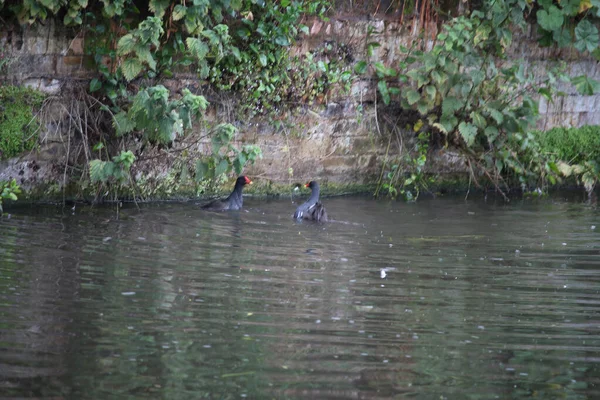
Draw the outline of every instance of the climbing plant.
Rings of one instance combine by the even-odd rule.
[[[570,82],[583,94],[593,94],[600,86],[598,82],[586,76],[568,77],[559,63],[548,68],[545,77],[538,77],[521,62],[510,63],[504,57],[512,43],[514,26],[526,27],[526,16],[537,10],[537,23],[540,29],[550,32],[567,32],[572,27],[575,32],[573,47],[583,51],[595,51],[598,46],[597,31],[586,18],[589,11],[597,12],[596,6],[588,7],[577,24],[566,15],[574,17],[582,13],[576,8],[567,8],[566,2],[560,9],[545,2],[529,2],[522,0],[504,0],[500,1],[484,1],[481,9],[452,19],[443,25],[431,51],[421,51],[421,42],[414,42],[412,48],[400,47],[403,56],[398,65],[389,67],[371,57],[372,51],[379,44],[371,41],[367,45],[367,59],[356,64],[355,71],[359,73],[373,72],[378,78],[377,88],[382,101],[387,104],[397,101],[402,110],[416,112],[419,117],[413,127],[417,134],[427,133],[432,138],[437,138],[444,145],[459,149],[466,158],[473,179],[477,184],[481,172],[503,195],[517,181],[524,189],[544,187],[546,182],[555,183],[561,172],[556,163],[539,152],[539,145],[531,131],[539,114],[537,99],[541,96],[551,103],[560,93],[554,89],[559,81]],[[567,45],[565,41],[557,45]]]
[[[3,212],[3,200],[10,200],[14,201],[18,200],[18,196],[21,192],[21,189],[14,178],[8,182],[4,181],[0,181],[0,216]]]

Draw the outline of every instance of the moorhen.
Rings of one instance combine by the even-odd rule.
[[[319,197],[320,191],[319,184],[315,181],[311,181],[304,186],[312,189],[312,193],[309,199],[304,203],[297,208],[294,214],[294,219],[301,219],[312,220],[320,222],[327,222],[328,218],[327,213],[324,207],[320,201],[319,203]]]
[[[201,207],[202,209],[207,210],[216,211],[239,210],[243,207],[243,198],[242,193],[243,187],[247,184],[252,184],[252,181],[246,176],[241,176],[237,178],[235,186],[233,192],[225,199],[219,199],[211,202]]]

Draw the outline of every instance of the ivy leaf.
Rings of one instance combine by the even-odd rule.
[[[128,58],[122,63],[121,68],[123,74],[127,81],[130,81],[137,77],[142,70],[143,66],[141,62],[136,58]]]
[[[468,147],[472,146],[475,140],[477,133],[477,129],[473,124],[469,123],[465,123],[464,121],[460,123],[458,128],[461,135]]]
[[[412,89],[406,92],[406,98],[408,102],[410,105],[414,105],[415,103],[421,99],[421,94],[415,90],[412,90]]]
[[[575,29],[575,36],[576,40],[574,44],[576,49],[582,52],[586,50],[592,52],[597,48],[600,39],[598,30],[592,23],[587,20],[582,20]]]
[[[583,95],[592,95],[600,90],[600,82],[590,78],[586,75],[583,75],[572,78],[571,82],[576,88],[579,93]]]
[[[546,10],[539,10],[537,13],[537,19],[538,23],[544,30],[549,31],[553,31],[559,29],[563,24],[564,18],[562,12],[556,6],[552,5]]]
[[[215,168],[215,177],[218,177],[223,174],[226,173],[229,167],[229,164],[227,160],[223,158]]]
[[[382,97],[384,104],[388,105],[390,102],[390,93],[389,93],[387,84],[384,80],[380,80],[377,86],[380,93]]]

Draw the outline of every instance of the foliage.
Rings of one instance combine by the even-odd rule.
[[[389,195],[394,200],[400,193],[406,201],[416,201],[420,194],[421,190],[428,190],[429,185],[433,182],[433,177],[427,175],[424,170],[427,158],[427,153],[429,146],[429,137],[424,131],[418,135],[417,140],[410,154],[406,154],[397,162],[391,165],[389,170],[385,172],[385,165],[375,193],[376,198],[382,189]]]
[[[546,132],[534,131],[535,140],[539,145],[540,152],[549,160],[553,169],[563,177],[573,177],[585,187],[586,191],[591,192],[594,188],[600,179],[600,126],[585,126],[580,128],[554,128]]]
[[[590,1],[567,0],[555,4],[551,1],[543,0],[534,2],[527,2],[527,5],[519,4],[520,9],[535,10],[535,17],[539,32],[539,43],[543,46],[556,45],[560,47],[573,47],[581,52],[594,52],[599,48],[600,38],[598,30],[594,23],[600,15],[600,2]],[[514,12],[510,19],[517,24],[524,25],[525,21],[522,13]],[[506,2],[500,2],[495,7],[500,7]]]
[[[219,179],[223,174],[227,174],[234,170],[236,175],[240,175],[244,167],[248,162],[253,163],[257,159],[263,157],[259,147],[254,145],[246,145],[240,150],[233,146],[232,142],[235,136],[236,128],[230,124],[220,124],[215,129],[211,139],[211,155],[205,157],[197,161],[195,173],[196,181],[211,179]]]
[[[163,85],[160,85],[140,90],[135,96],[127,112],[123,111],[114,116],[114,122],[117,135],[123,135],[135,130],[144,132],[144,138],[150,142],[166,144],[170,143],[178,136],[182,136],[185,130],[190,129],[194,121],[198,119],[203,111],[208,107],[208,103],[204,97],[192,94],[188,89],[183,89],[181,98],[174,100],[169,100],[169,92]]]
[[[37,140],[38,124],[34,117],[34,111],[41,106],[44,96],[39,92],[28,88],[12,86],[0,86],[0,158],[10,158],[33,148]]]
[[[93,183],[100,184],[115,183],[119,185],[125,185],[130,180],[130,170],[135,160],[134,154],[130,151],[121,151],[120,155],[112,157],[112,161],[103,161],[98,159],[92,160],[91,159],[89,167],[91,182]]]
[[[510,63],[503,58],[512,41],[512,25],[525,26],[524,14],[530,11],[531,4],[523,0],[505,0],[501,1],[484,2],[482,10],[452,19],[443,26],[431,51],[425,52],[418,49],[419,45],[416,41],[410,49],[401,47],[404,56],[397,68],[384,66],[383,62],[370,60],[377,42],[369,42],[366,46],[368,58],[354,66],[357,73],[372,71],[378,78],[378,90],[383,102],[389,104],[393,101],[399,101],[402,109],[419,113],[420,119],[412,126],[419,135],[424,132],[445,145],[457,148],[465,155],[476,184],[481,170],[503,195],[509,186],[506,179],[519,182],[525,188],[543,186],[546,181],[555,182],[560,173],[540,149],[534,135],[529,133],[539,114],[537,97],[543,96],[551,102],[558,93],[553,90],[559,80],[567,82],[571,79],[563,73],[560,64],[549,70],[545,79],[535,78],[522,62]],[[556,15],[563,12],[553,6],[538,13],[538,22],[553,31],[562,20]],[[592,93],[599,84],[588,77],[575,77],[573,82],[581,93]],[[585,23],[582,28],[593,33]],[[586,36],[589,43],[594,37]],[[401,91],[398,85],[405,85]]]
[[[14,201],[18,200],[17,195],[21,193],[21,189],[14,178],[10,182],[0,181],[0,214],[4,213],[3,212],[3,200],[10,200]]]
[[[351,60],[332,59],[331,49],[296,57],[289,56],[290,46],[309,29],[300,22],[307,15],[323,16],[330,4],[324,0],[252,0],[172,2],[161,0],[134,1],[130,0],[29,0],[25,2],[8,5],[0,4],[0,11],[6,16],[31,24],[53,17],[62,17],[65,25],[79,27],[85,32],[85,53],[90,55],[99,74],[89,85],[89,91],[102,105],[106,118],[111,117],[115,130],[111,137],[104,132],[98,134],[109,150],[118,146],[110,145],[126,135],[134,135],[155,144],[168,145],[184,136],[202,116],[208,105],[205,98],[184,90],[179,93],[170,93],[163,81],[179,73],[195,71],[200,79],[219,90],[233,90],[242,95],[240,107],[235,108],[251,115],[278,111],[286,103],[305,99],[322,101],[326,92],[339,82],[348,90],[350,74],[346,70]],[[197,162],[197,180],[220,176],[233,171],[239,173],[245,164],[260,156],[260,150],[254,146],[234,147],[224,129],[215,130],[213,154]],[[95,183],[120,183],[124,170],[115,160],[109,161],[105,158],[90,162],[90,176]],[[299,92],[292,82],[303,82]]]
[[[591,160],[600,162],[600,126],[584,126],[579,128],[567,128],[557,127],[544,132],[542,131],[534,131],[535,138],[539,143],[543,151],[559,160],[563,160],[570,163],[579,163],[587,160]]]

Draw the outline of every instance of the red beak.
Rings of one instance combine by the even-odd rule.
[[[310,183],[307,183],[304,185],[307,189],[309,187]]]
[[[252,184],[253,182],[247,177],[245,177],[245,180],[246,184]]]

